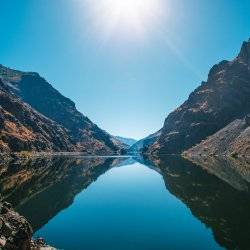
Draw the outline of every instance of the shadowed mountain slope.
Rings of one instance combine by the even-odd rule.
[[[180,153],[189,148],[199,143],[204,139],[218,131],[236,119],[241,119],[250,112],[250,41],[243,43],[240,53],[233,61],[223,61],[212,67],[209,73],[207,82],[203,82],[189,97],[187,101],[168,116],[165,121],[160,137],[153,145],[149,145],[148,153],[164,154],[173,153]]]
[[[199,144],[184,152],[184,155],[191,158],[198,156],[208,156],[221,155],[230,156],[236,158],[241,157],[250,160],[250,117],[249,115],[242,119],[238,119],[234,121],[227,126],[205,140]]]
[[[40,77],[38,73],[23,72],[7,68],[1,65],[0,68],[0,79],[7,85],[9,89],[36,110],[45,116],[56,122],[69,131],[70,138],[74,141],[75,146],[77,147],[77,151],[79,151],[91,154],[111,154],[118,153],[123,149],[123,145],[117,139],[101,129],[76,109],[75,104],[70,99],[65,97],[50,85],[44,78]]]
[[[73,151],[75,148],[66,130],[61,126],[37,112],[14,95],[10,93],[6,85],[2,83],[0,78],[0,152],[9,152],[32,151]]]

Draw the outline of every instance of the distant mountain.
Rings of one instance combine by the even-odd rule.
[[[191,158],[198,156],[212,156],[221,155],[230,156],[234,158],[241,157],[246,158],[247,156],[250,160],[250,114],[243,119],[238,119],[234,121],[224,128],[220,130],[216,133],[206,139],[199,144],[183,153]]]
[[[5,152],[36,151],[74,151],[75,147],[72,142],[66,130],[55,122],[42,115],[23,102],[16,96],[10,93],[6,85],[0,80],[0,152]]]
[[[20,97],[23,101],[27,103],[33,108],[39,112],[62,126],[67,130],[70,137],[76,147],[76,150],[90,154],[112,154],[120,153],[123,149],[123,145],[117,139],[101,129],[76,109],[75,104],[70,99],[65,97],[55,89],[43,78],[36,73],[24,72],[10,69],[1,65],[0,66],[0,78],[14,94]]]
[[[137,140],[130,138],[128,138],[117,136],[114,137],[122,143],[128,146],[131,146],[137,142]]]
[[[158,140],[151,145],[146,150],[147,153],[156,154],[180,153],[201,142],[202,140],[215,133],[230,123],[237,119],[241,119],[250,112],[250,41],[244,42],[238,56],[233,61],[223,61],[212,67],[209,73],[207,82],[203,82],[189,97],[187,101],[168,116],[165,121],[161,134]]]
[[[149,145],[151,145],[156,142],[158,138],[159,138],[161,134],[161,130],[160,130],[155,133],[148,136],[147,137],[140,140],[133,144],[128,150],[131,153],[138,153],[138,152],[142,153],[146,150]]]

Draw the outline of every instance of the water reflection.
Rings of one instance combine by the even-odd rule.
[[[48,158],[23,160],[13,160],[1,164],[0,185],[1,198],[13,204],[14,208],[21,214],[25,216],[29,220],[33,227],[34,231],[38,230],[60,211],[71,205],[76,195],[87,187],[101,175],[114,166],[121,166],[123,161],[128,165],[128,158],[97,158],[55,157]]]
[[[226,159],[223,163],[222,159],[211,159],[210,163],[206,162],[203,166],[204,169],[209,169],[210,174],[201,168],[186,160],[176,156],[169,156],[161,159],[154,159],[150,161],[145,161],[146,164],[150,164],[151,167],[155,167],[157,171],[161,173],[164,179],[166,187],[171,193],[177,197],[191,209],[193,215],[212,229],[215,239],[219,244],[227,249],[250,249],[250,204],[249,183],[243,177],[239,175]],[[211,162],[216,163],[214,166]]]
[[[209,228],[211,228],[215,239],[222,247],[229,249],[250,249],[250,200],[248,176],[244,175],[244,171],[235,171],[234,167],[227,162],[217,161],[217,164],[212,160],[205,164],[200,163],[204,169],[188,161],[176,156],[169,156],[159,159],[145,159],[137,157],[117,158],[48,157],[48,158],[28,160],[13,160],[1,163],[0,178],[0,185],[1,199],[9,201],[13,204],[17,211],[26,216],[31,223],[35,231],[40,229],[60,212],[70,206],[74,201],[75,196],[81,192],[109,170],[113,168],[121,167],[138,162],[156,171],[162,175],[166,186],[166,190],[183,202],[191,211],[193,216],[197,218]],[[166,214],[170,211],[165,210]]]

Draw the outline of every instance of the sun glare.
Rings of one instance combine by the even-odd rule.
[[[143,36],[153,28],[158,25],[160,20],[164,17],[165,13],[165,9],[163,5],[163,0],[87,0],[87,5],[85,5],[88,11],[91,22],[99,32],[104,33],[104,35],[115,35],[122,34],[122,35],[135,37],[136,36]]]

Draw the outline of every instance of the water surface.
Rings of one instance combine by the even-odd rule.
[[[35,236],[44,237],[48,243],[60,249],[70,250],[91,249],[127,250],[140,249],[224,249],[246,249],[249,245],[249,220],[250,197],[247,191],[237,190],[224,181],[194,165],[177,157],[170,157],[152,162],[141,159],[125,158],[91,158],[61,157],[59,158],[43,159],[26,162],[12,162],[5,172],[1,177],[1,191],[6,199],[14,204],[17,210],[29,219],[35,231]],[[236,198],[238,206],[235,205]]]

